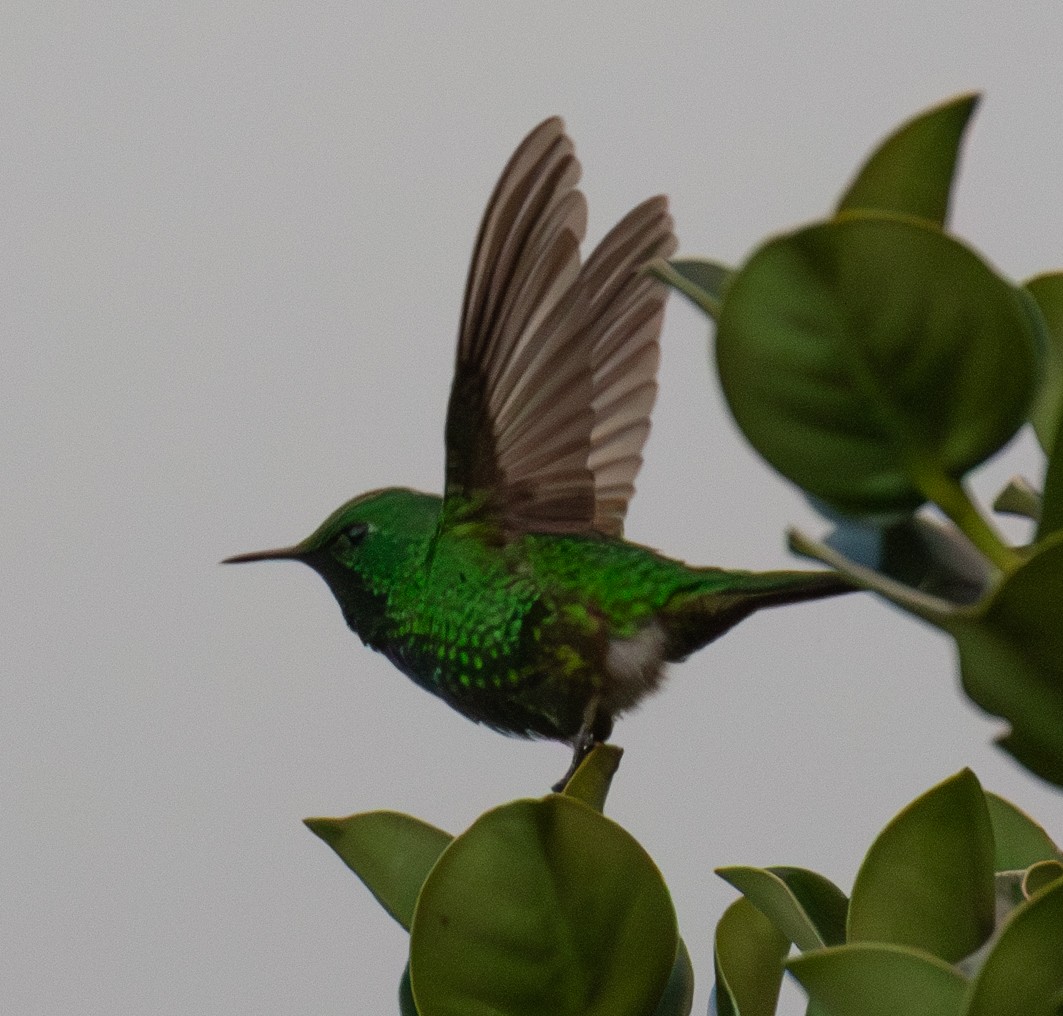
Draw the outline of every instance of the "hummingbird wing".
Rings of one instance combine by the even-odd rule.
[[[665,287],[641,270],[649,260],[671,254],[676,245],[665,197],[653,198],[634,209],[608,234],[581,269],[578,248],[586,226],[586,201],[576,186],[581,169],[559,117],[546,120],[522,142],[506,167],[489,202],[475,248],[467,284],[446,431],[447,454],[443,527],[474,520],[488,522],[508,534],[527,532],[620,534],[654,404]]]

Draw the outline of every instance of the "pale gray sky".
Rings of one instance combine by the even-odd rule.
[[[869,146],[905,117],[961,90],[984,89],[954,204],[954,227],[1015,278],[1063,264],[1063,204],[1060,200],[1063,6],[1056,0],[1021,3],[460,3],[429,5],[302,3],[8,4],[0,18],[0,315],[5,353],[0,378],[2,701],[0,705],[0,1011],[21,1015],[392,1013],[407,937],[299,819],[389,806],[458,832],[489,805],[543,792],[567,764],[565,748],[508,740],[467,723],[358,644],[317,576],[293,565],[219,569],[222,556],[301,538],[345,498],[390,483],[439,489],[444,408],[467,258],[486,198],[512,147],[543,116],[562,113],[582,157],[593,241],[644,196],[670,193],[683,252],[739,261],[767,234],[825,213]],[[949,644],[865,596],[760,615],[676,670],[664,693],[617,727],[626,754],[608,809],[649,848],[671,886],[699,979],[696,1012],[704,1013],[711,975],[711,929],[733,892],[711,873],[724,863],[814,866],[847,888],[872,835],[909,799],[965,764],[1061,834],[1063,800],[990,746],[995,729],[959,693]],[[660,399],[627,535],[693,562],[767,568],[785,565],[784,527],[819,525],[796,493],[755,458],[731,424],[708,366],[705,321],[676,299],[666,320]],[[1028,438],[980,483],[989,492],[1017,469],[1037,476],[1038,455]]]

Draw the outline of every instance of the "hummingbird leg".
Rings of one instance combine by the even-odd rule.
[[[582,762],[598,742],[600,738],[596,735],[597,719],[597,710],[600,703],[600,696],[595,695],[590,701],[585,710],[582,724],[572,743],[573,747],[573,753],[572,760],[568,769],[560,781],[551,788],[556,793],[561,793]]]

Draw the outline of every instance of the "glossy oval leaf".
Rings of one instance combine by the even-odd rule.
[[[597,811],[602,812],[604,807],[612,780],[619,766],[624,749],[614,745],[598,743],[583,760],[565,786],[562,793],[580,800]]]
[[[965,93],[911,119],[885,140],[869,158],[839,203],[838,213],[856,210],[879,210],[917,217],[941,226],[945,224],[960,145],[968,122],[979,101],[979,95]]]
[[[1052,273],[1036,277],[1026,283],[1026,288],[1040,309],[1046,326],[1043,368],[1040,387],[1030,415],[1036,433],[1043,449],[1050,454],[1063,418],[1063,273]]]
[[[997,742],[1026,767],[1057,786],[1063,786],[1063,627],[1061,609],[1063,602],[1063,532],[1036,546],[1034,554],[1004,580],[987,603],[949,619],[947,625],[957,642],[963,685],[968,695],[987,712],[1006,719],[1012,729]]]
[[[714,995],[717,1016],[774,1016],[784,970],[784,961],[790,948],[790,941],[751,901],[744,897],[730,904],[715,929],[714,963],[716,980]]]
[[[1023,870],[1041,861],[1056,860],[1063,856],[1045,830],[1018,807],[996,794],[986,791],[984,794],[991,821],[995,846],[995,856],[994,867],[997,872]]]
[[[658,1004],[674,964],[678,939],[674,909],[660,873],[642,847],[624,830],[583,803],[561,794],[534,801],[516,801],[486,813],[452,843],[432,870],[420,894],[411,931],[410,959],[413,993],[422,1016],[534,1016],[644,1016]]]
[[[966,1016],[1054,1016],[1063,987],[1063,882],[1057,881],[1038,892],[1013,912],[971,986]]]
[[[896,816],[877,837],[862,864],[855,881],[849,908],[848,942],[876,942],[915,947],[952,963],[974,952],[990,934],[994,925],[993,835],[983,792],[974,774],[965,770],[919,797]]]
[[[656,260],[648,266],[648,270],[659,279],[678,291],[713,320],[717,319],[725,290],[735,270],[717,262],[704,259],[687,258],[668,261],[662,259]]]
[[[689,1016],[693,1006],[694,986],[694,972],[689,952],[683,940],[680,938],[674,964],[663,994],[653,1016]]]
[[[848,514],[879,515],[915,509],[945,477],[958,478],[1004,445],[1025,419],[1038,370],[1033,326],[1016,289],[990,269],[974,252],[925,223],[882,215],[862,214],[800,230],[762,246],[730,281],[721,313],[716,345],[719,374],[733,415],[750,442],[774,467],[814,496]]]
[[[806,869],[786,867],[762,868],[732,866],[716,869],[716,874],[736,888],[767,917],[784,936],[803,951],[844,943],[848,900],[838,887],[822,876]]]
[[[967,982],[953,967],[933,956],[903,947],[877,944],[850,944],[804,954],[790,960],[787,966],[825,1016],[958,1016],[962,1013]]]
[[[429,872],[452,839],[452,835],[411,816],[393,811],[375,811],[339,819],[313,818],[304,820],[308,828],[326,842],[362,881],[390,915],[409,931],[417,897]]]

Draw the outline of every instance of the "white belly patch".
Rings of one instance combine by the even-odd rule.
[[[609,715],[615,716],[637,704],[643,697],[657,690],[664,676],[664,660],[665,634],[660,624],[654,621],[645,626],[632,638],[611,640],[606,654],[606,666],[610,679],[607,687],[603,690],[602,703]]]

